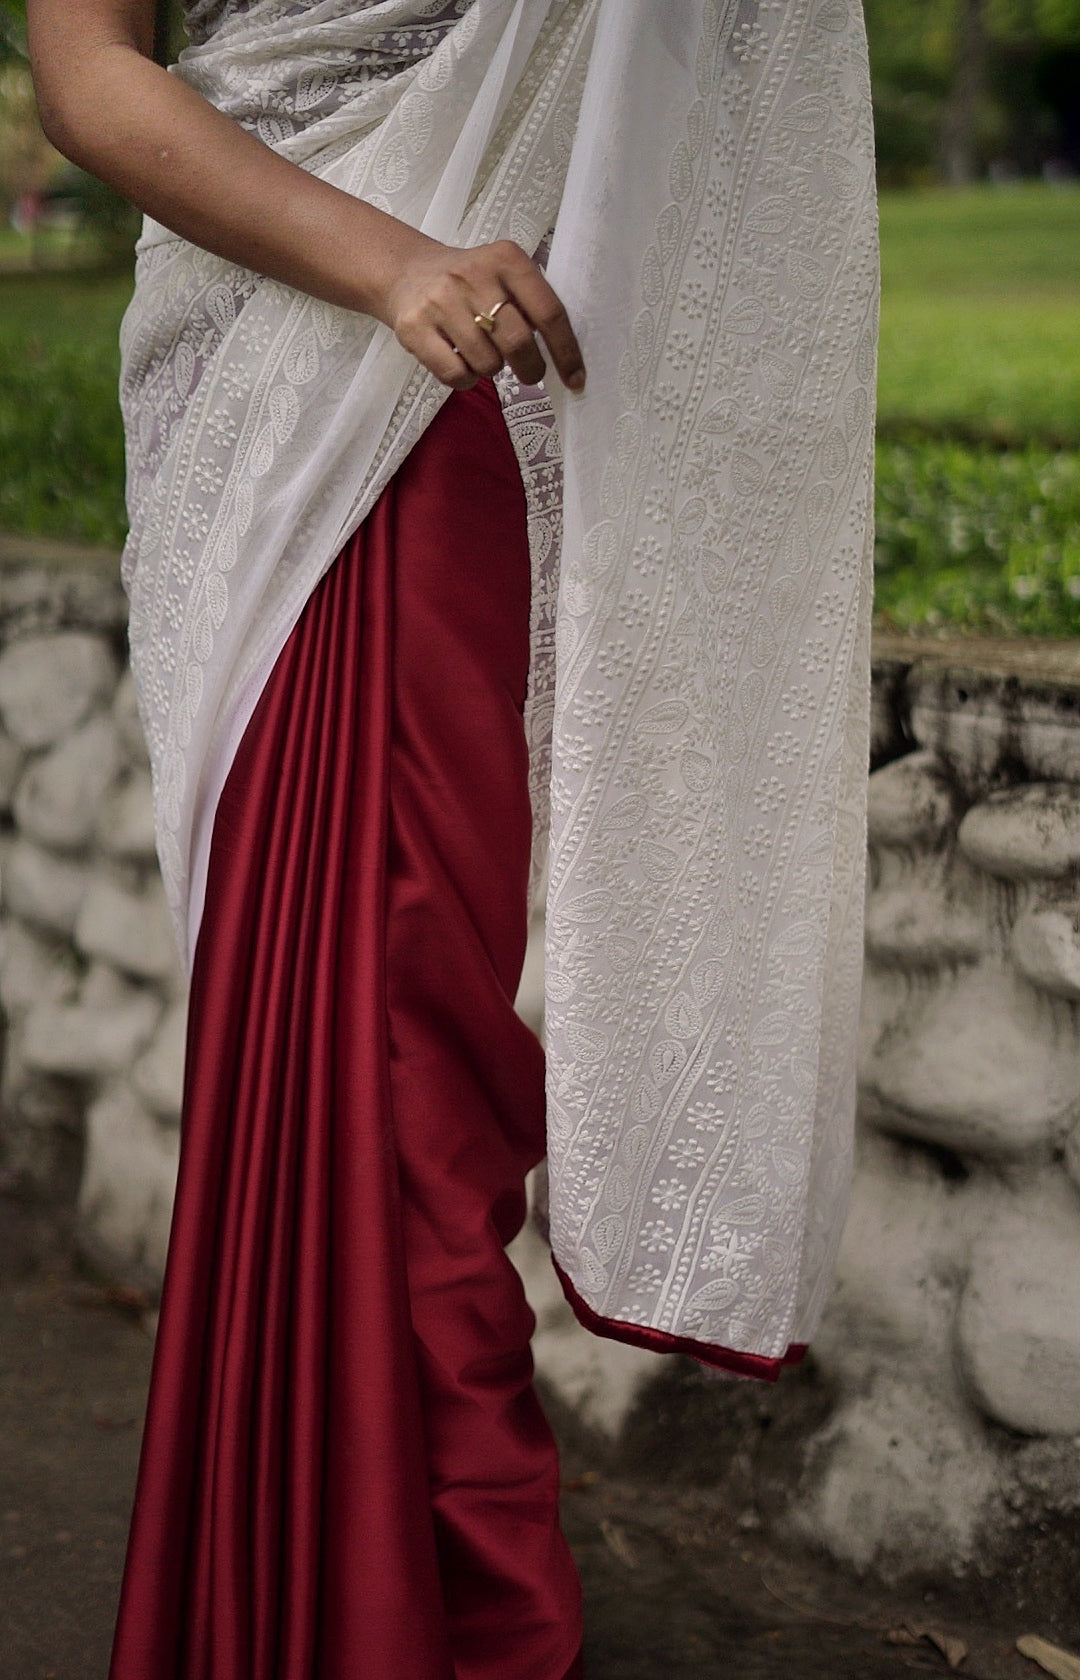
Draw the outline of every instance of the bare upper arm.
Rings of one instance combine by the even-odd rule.
[[[32,68],[42,122],[51,139],[59,140],[81,113],[71,109],[93,95],[92,61],[100,50],[120,47],[149,57],[153,52],[155,0],[80,0],[73,6],[70,0],[27,0],[27,23]]]

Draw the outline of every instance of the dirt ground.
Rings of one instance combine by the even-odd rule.
[[[744,1680],[888,1680],[917,1670],[948,1675],[951,1657],[968,1680],[1022,1680],[1042,1672],[1014,1650],[1017,1634],[1033,1632],[1054,1638],[1049,1627],[989,1626],[929,1593],[909,1600],[872,1590],[805,1558],[782,1554],[760,1531],[739,1526],[718,1504],[715,1493],[607,1476],[589,1464],[587,1450],[569,1441],[564,1447],[565,1525],[582,1571],[587,1603],[589,1680],[688,1680],[721,1674]],[[137,1302],[126,1302],[56,1261],[20,1278],[0,1278],[0,1680],[103,1680],[105,1676],[135,1470],[152,1343]]]

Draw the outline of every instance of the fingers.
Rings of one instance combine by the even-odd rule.
[[[570,390],[581,390],[585,383],[584,358],[564,307],[557,295],[537,266],[516,246],[508,241],[491,248],[500,254],[501,278],[520,318],[544,340],[559,378]],[[496,321],[502,323],[509,310],[503,309]],[[507,360],[519,371],[507,349]],[[524,344],[513,347],[526,354]],[[542,375],[537,374],[526,382],[533,383]]]
[[[476,384],[479,376],[470,366],[457,347],[439,332],[433,330],[405,344],[407,349],[444,384],[455,390],[467,390]]]
[[[402,337],[406,347],[445,384],[454,389],[468,389],[481,377],[493,377],[507,362],[524,385],[537,384],[547,371],[532,329],[509,301],[500,309],[496,318],[496,330],[493,334],[476,324],[474,304],[466,302],[452,312],[452,318]]]
[[[494,334],[490,335],[493,344],[523,385],[536,385],[544,378],[546,367],[532,328],[511,299],[498,312]]]
[[[506,358],[494,335],[479,326],[475,318],[477,311],[471,303],[466,302],[451,328],[456,346],[470,366],[479,376],[492,377],[500,370]],[[504,310],[499,313],[496,324],[502,320]]]
[[[425,254],[417,285],[409,274],[409,297],[393,323],[398,338],[439,380],[454,389],[467,389],[480,377],[493,377],[506,362],[524,384],[537,384],[546,374],[545,362],[536,336],[539,332],[562,381],[572,390],[582,390],[585,380],[581,351],[562,304],[534,262],[513,242],[503,241],[486,247],[440,252],[436,260]],[[477,316],[496,308],[494,332],[480,325]]]
[[[450,331],[431,319],[417,317],[405,321],[398,327],[396,335],[403,346],[442,383],[456,390],[465,390],[475,385],[479,376],[462,353]]]
[[[476,324],[474,307],[466,300],[458,299],[452,308],[432,307],[402,322],[396,331],[400,342],[443,383],[454,389],[470,389],[481,376],[493,376],[503,366],[504,358],[491,336]]]

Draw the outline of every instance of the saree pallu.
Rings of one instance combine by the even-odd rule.
[[[845,1216],[852,1150],[867,774],[877,251],[867,47],[858,0],[197,0],[189,9],[195,36],[176,73],[300,166],[454,246],[510,238],[532,253],[551,232],[548,274],[581,338],[589,375],[584,395],[504,392],[529,503],[530,657],[524,717],[530,760],[535,876],[550,835],[545,1004],[552,1249],[570,1298],[590,1329],[770,1378],[814,1335]],[[159,856],[182,947],[196,943],[218,802],[247,723],[305,601],[447,397],[384,327],[203,253],[148,223],[122,342],[131,535],[125,554],[133,669],[153,765]]]
[[[194,966],[179,1181],[111,1680],[570,1680],[581,1641],[579,1583],[557,1520],[558,1468],[553,1441],[531,1386],[531,1313],[504,1247],[524,1220],[523,1176],[544,1154],[543,1050],[512,1008],[525,950],[531,824],[522,713],[528,666],[529,561],[521,480],[494,389],[487,381],[449,402],[314,593],[277,662],[238,751],[216,815],[206,906]]]

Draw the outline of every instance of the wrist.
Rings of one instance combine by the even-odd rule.
[[[439,250],[439,243],[408,224],[358,199],[349,199],[350,213],[337,224],[337,243],[343,248],[335,267],[344,280],[343,295],[332,300],[368,315],[393,328],[396,317],[396,293],[406,271],[414,262]]]

